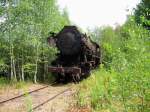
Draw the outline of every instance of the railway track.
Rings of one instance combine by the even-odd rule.
[[[41,92],[39,91],[47,88],[56,84],[57,83],[53,83],[53,84],[42,87],[28,92],[26,92],[17,96],[11,98],[6,100],[4,100],[0,102],[0,107],[1,105],[6,103],[6,104],[11,101],[18,99],[22,97],[26,97],[24,96],[29,95],[33,93],[35,94],[37,92]],[[39,108],[45,104],[49,102],[57,97],[70,90],[71,90],[71,87],[67,87],[67,89],[65,89],[55,94],[48,98],[44,101],[39,103],[39,104],[34,105],[29,111],[31,112]]]
[[[47,100],[43,102],[32,108],[29,112],[31,112],[37,109],[50,101],[54,99],[58,96],[66,92],[72,88],[68,88],[64,90],[55,95]]]
[[[19,98],[22,97],[23,97],[28,94],[31,94],[38,91],[46,88],[55,84],[57,83],[55,82],[50,85],[45,86],[31,91],[27,92],[24,93],[14,97],[1,101],[0,100],[0,105],[8,102]]]

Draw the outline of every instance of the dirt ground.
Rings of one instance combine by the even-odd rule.
[[[51,101],[45,104],[39,108],[33,111],[36,112],[67,112],[68,110],[72,105],[74,101],[74,95],[76,91],[75,86],[74,84],[69,84],[65,85],[59,84],[58,86],[58,84],[54,86],[49,86],[49,87],[39,91],[31,94],[24,97],[19,98],[12,101],[7,102],[3,104],[0,104],[0,112],[30,112],[30,108],[31,109],[36,106],[42,103],[50,98],[54,96],[60,92],[65,90],[66,89],[70,87],[72,87],[72,89],[60,95]],[[0,101],[2,101],[13,97],[25,92],[33,90],[44,86],[45,85],[37,84],[33,84],[28,87],[27,87],[20,89],[16,89],[9,87],[5,88],[4,90],[0,90]]]

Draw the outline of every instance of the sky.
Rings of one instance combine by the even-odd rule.
[[[141,1],[139,0],[58,0],[58,4],[60,8],[60,9],[67,8],[69,15],[69,17],[73,24],[74,24],[80,27],[84,30],[87,28],[91,28],[98,27],[106,25],[111,25],[109,26],[115,27],[117,24],[122,25],[126,20],[127,14],[131,14],[132,13],[132,9],[136,7],[136,5]]]

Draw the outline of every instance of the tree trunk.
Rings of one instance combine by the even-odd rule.
[[[10,49],[10,79],[13,79],[14,78],[13,67],[13,53],[12,48],[13,50],[12,46],[12,42],[10,32],[10,28],[8,28],[8,35],[10,48],[9,51]],[[9,15],[10,12],[9,11],[10,5],[8,0],[6,0],[6,3],[8,6],[6,10],[6,13],[8,21],[10,21],[10,16],[9,18],[10,13]]]
[[[13,56],[13,61],[12,59],[13,67],[13,71],[15,80],[17,80],[16,71],[15,65],[14,54]]]
[[[14,55],[13,50],[13,46],[12,44],[10,48],[10,52],[11,64],[10,62],[11,66],[11,69],[10,67],[11,71],[11,79],[15,78],[16,81],[16,71],[15,66]]]
[[[44,49],[44,45],[42,45],[42,64],[43,74],[42,72],[43,77],[43,81],[45,81],[46,77],[45,71],[46,69],[45,68],[46,64],[45,66],[46,63],[45,62]]]
[[[13,57],[11,51],[11,47],[10,49],[10,56],[11,54],[10,58],[11,58],[10,62],[10,66],[11,76],[10,76],[12,80],[13,78]]]
[[[36,65],[34,77],[34,83],[37,83],[37,62]]]
[[[37,76],[38,64],[38,46],[37,44],[36,53],[36,63],[35,70],[34,79],[34,83],[37,83]]]
[[[11,79],[15,78],[15,81],[17,79],[16,76],[15,61],[14,58],[13,48],[11,44],[10,51],[10,55],[11,61],[10,59],[11,62],[10,64],[11,68],[10,66],[11,74]]]
[[[22,53],[21,66],[21,76],[23,82],[24,80],[24,66],[23,68],[24,63],[23,50],[22,48]]]
[[[22,71],[21,76],[23,82],[24,80],[24,69],[22,64],[21,73]]]
[[[18,71],[19,81],[22,81],[21,74],[21,69],[20,71],[21,67],[20,69],[19,57],[18,60],[17,67]]]

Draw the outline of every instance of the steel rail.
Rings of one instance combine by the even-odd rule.
[[[55,82],[51,84],[37,89],[27,92],[24,93],[14,97],[8,99],[3,101],[0,101],[0,105],[13,100],[17,99],[21,97],[24,97],[25,95],[33,93],[46,88],[55,84],[57,83]]]
[[[28,111],[31,112],[32,112],[38,108],[42,106],[50,101],[54,99],[60,95],[66,92],[71,89],[71,88],[72,87],[68,88],[60,92],[47,100],[34,107],[30,110]]]

